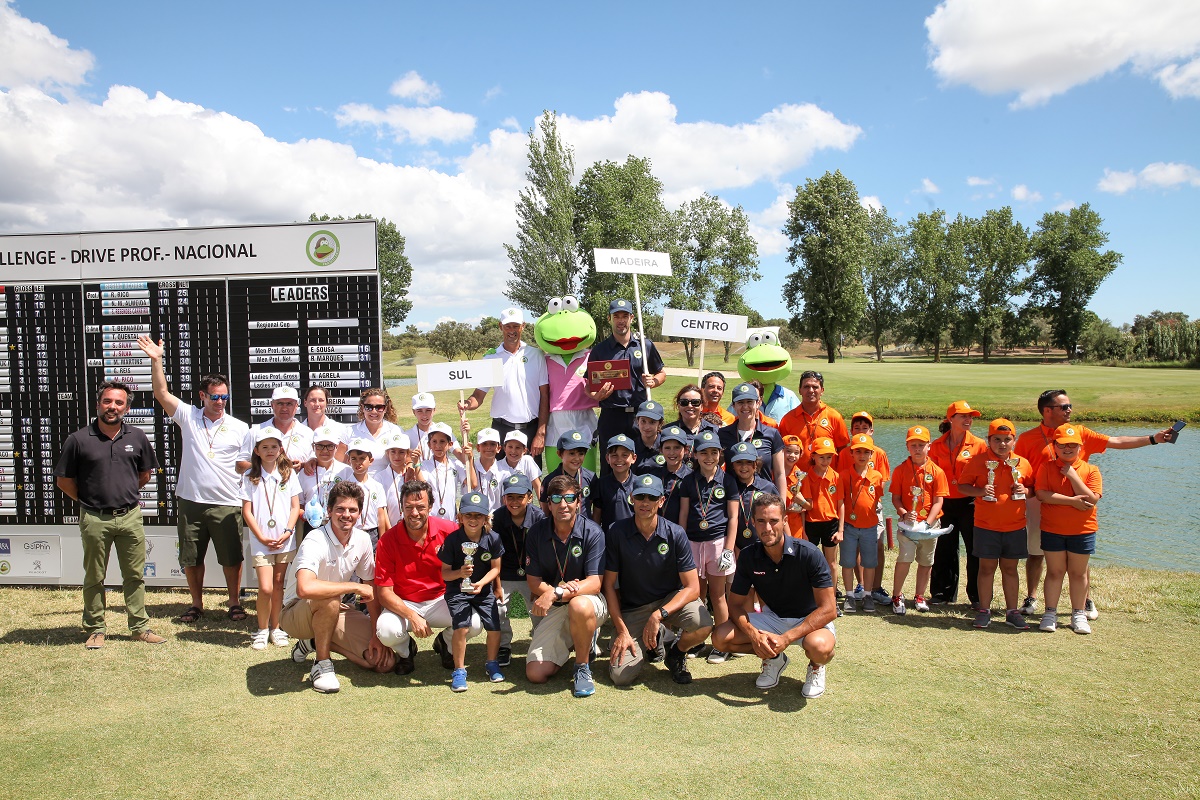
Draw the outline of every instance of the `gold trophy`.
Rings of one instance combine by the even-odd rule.
[[[987,486],[994,489],[995,475],[995,471],[1000,465],[999,461],[990,460],[985,462],[987,469]],[[996,496],[984,496],[981,499],[988,502],[996,502]]]
[[[913,497],[913,504],[912,511],[915,516],[921,504],[920,499],[923,493],[923,488],[920,486],[913,486],[911,489],[911,493]],[[914,522],[919,521],[914,518]]]
[[[1006,460],[1006,464],[1012,469],[1013,487],[1011,498],[1014,500],[1026,500],[1025,488],[1021,482],[1021,477],[1019,469],[1017,467],[1020,461],[1019,457],[1011,457]]]
[[[464,542],[461,546],[464,557],[463,566],[473,568],[473,556],[480,544],[473,542]],[[466,577],[461,580],[461,588],[463,592],[470,592],[474,587],[470,577]]]

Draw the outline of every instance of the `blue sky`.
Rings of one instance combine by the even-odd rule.
[[[314,212],[380,214],[398,223],[414,267],[412,323],[495,314],[508,269],[501,244],[514,241],[514,203],[524,178],[526,133],[545,107],[560,112],[562,135],[576,148],[577,174],[597,158],[650,157],[672,207],[706,190],[748,211],[759,242],[763,277],[747,296],[765,316],[787,315],[777,288],[789,270],[780,228],[797,184],[836,168],[854,180],[865,202],[880,203],[902,221],[933,207],[974,216],[1007,204],[1030,227],[1047,211],[1090,202],[1125,261],[1094,298],[1092,309],[1119,324],[1157,308],[1200,316],[1192,227],[1200,204],[1200,3],[1172,0],[1145,6],[1116,0],[782,3],[733,10],[729,4],[611,4],[580,10],[569,4],[523,4],[519,14],[497,4],[358,3],[346,8],[313,3],[0,2],[0,232],[63,231],[293,221]]]

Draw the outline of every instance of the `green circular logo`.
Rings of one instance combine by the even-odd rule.
[[[580,557],[582,554],[582,547],[576,543],[571,549],[571,554],[576,557]]]
[[[717,499],[724,499],[725,495],[725,492],[723,488],[716,488],[713,493],[713,496]]]
[[[6,575],[10,572],[11,568],[10,562],[4,560],[0,560],[0,575]]]
[[[662,555],[666,555],[669,550],[668,544],[664,542],[659,544],[658,548],[658,552]]]
[[[480,556],[481,561],[489,561],[492,557],[490,552],[484,551]]]
[[[315,232],[310,236],[306,244],[306,253],[309,259],[314,265],[323,267],[331,265],[337,258],[340,253],[340,244],[337,238],[331,231],[322,229]]]

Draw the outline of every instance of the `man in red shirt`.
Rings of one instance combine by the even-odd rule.
[[[396,673],[403,675],[413,673],[416,642],[412,637],[423,638],[431,636],[436,628],[443,628],[432,645],[446,670],[454,669],[450,643],[452,618],[444,597],[446,589],[439,552],[446,537],[458,528],[457,522],[430,516],[432,489],[426,481],[412,480],[404,483],[400,492],[402,520],[381,536],[377,546],[375,580],[377,598],[383,609],[377,622],[377,637],[382,644],[396,651]],[[483,622],[473,613],[467,639],[481,634]]]
[[[818,372],[810,370],[801,373],[799,385],[800,406],[790,411],[779,421],[778,429],[781,436],[795,435],[801,439],[803,450],[807,452],[812,442],[820,438],[829,437],[839,451],[849,445],[850,437],[842,414],[821,402],[824,391],[823,375]]]
[[[1042,420],[1040,425],[1023,433],[1019,436],[1013,453],[1029,461],[1035,477],[1043,463],[1055,457],[1053,445],[1055,431],[1060,426],[1070,422],[1073,407],[1065,389],[1052,389],[1040,393],[1037,403]],[[1037,613],[1037,589],[1041,582],[1045,555],[1040,546],[1040,517],[1041,503],[1032,493],[1026,501],[1027,541],[1029,556],[1026,563],[1027,595],[1021,609],[1022,614],[1029,616]],[[1134,449],[1171,441],[1173,434],[1169,428],[1147,435],[1123,436],[1109,436],[1091,430],[1082,425],[1075,425],[1075,430],[1079,433],[1082,443],[1082,457],[1085,461],[1110,449],[1121,450]],[[1088,620],[1095,620],[1099,613],[1089,595],[1084,606]]]

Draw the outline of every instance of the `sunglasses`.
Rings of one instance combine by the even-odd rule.
[[[373,411],[382,411],[386,410],[386,404],[363,404],[364,410]]]
[[[564,501],[569,504],[573,503],[578,499],[578,495],[575,493],[568,493],[566,494],[551,494],[548,498],[551,504],[558,504]]]
[[[702,407],[702,400],[698,399],[682,399],[677,402],[680,407]]]
[[[231,396],[228,392],[224,394],[209,394],[207,395],[210,400],[216,401],[227,402],[230,400]]]
[[[1066,404],[1051,405],[1046,408],[1056,408],[1060,409],[1064,411],[1068,411],[1072,409],[1072,403],[1064,403]]]

